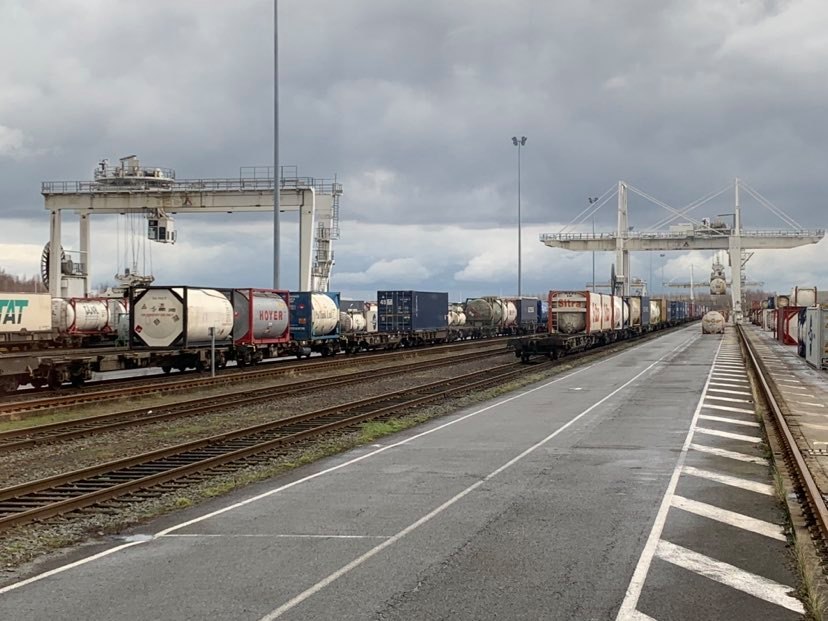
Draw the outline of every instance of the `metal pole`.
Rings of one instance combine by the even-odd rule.
[[[521,145],[520,141],[518,144],[518,287],[517,294],[520,298],[522,291],[522,254],[521,231]]]
[[[209,330],[211,338],[211,377],[215,377],[215,356],[216,352],[215,343],[215,327],[210,327]]]
[[[592,253],[592,291],[595,292],[595,250]],[[595,234],[595,217],[593,214],[592,221],[592,229],[593,241]]]
[[[278,68],[278,0],[274,0],[274,128],[274,132],[273,199],[274,208],[273,231],[274,238],[273,243],[273,289],[280,289],[280,185],[281,177],[279,163],[279,91]]]

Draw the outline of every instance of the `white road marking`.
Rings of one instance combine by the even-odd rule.
[[[744,403],[752,403],[752,399],[746,399],[727,397],[711,395],[706,395],[705,398],[708,399],[712,399],[731,402]]]
[[[685,466],[683,472],[689,475],[713,481],[719,483],[770,496],[774,495],[774,489],[771,485],[755,482],[751,480],[711,471],[690,466]]]
[[[800,601],[789,595],[795,589],[764,577],[751,573],[729,564],[692,551],[663,540],[658,543],[656,555],[661,559],[725,585],[744,592],[763,600],[799,613],[804,614],[804,607]]]
[[[802,382],[798,380],[790,379],[780,379],[776,380],[775,378],[775,381],[782,383],[792,383],[801,384]]]
[[[628,586],[615,621],[629,621],[635,618],[637,605],[662,533],[670,507],[673,496],[683,469],[699,416],[704,403],[704,398],[713,374],[712,366],[700,396],[675,466],[649,535]],[[721,340],[715,357],[718,356],[725,340]]]
[[[743,374],[733,374],[727,373],[717,372],[713,374],[713,378],[726,379],[733,381],[740,381],[748,384],[747,376]]]
[[[708,435],[715,436],[752,443],[759,443],[763,441],[760,436],[751,436],[723,431],[708,428],[696,427],[696,432]]]
[[[687,512],[704,517],[749,531],[757,533],[783,542],[787,541],[781,526],[745,515],[708,504],[700,502],[677,495],[673,497],[672,505]]]
[[[629,621],[656,621],[655,619],[637,610],[633,611],[633,616],[629,617]]]
[[[739,395],[752,396],[752,393],[745,391],[740,391],[728,389],[716,388],[709,388],[707,392],[714,392],[726,394],[734,394]]]
[[[259,534],[205,533],[172,533],[164,536],[170,538],[276,538],[301,539],[387,539],[391,536],[385,535],[349,535],[327,534],[269,534],[263,533]]]
[[[768,461],[762,457],[758,457],[734,451],[699,444],[691,443],[690,448],[696,451],[712,454],[718,456],[761,465],[768,465]]]
[[[710,386],[722,386],[732,388],[746,388],[747,386],[743,385],[748,382],[744,382],[733,380],[726,381],[722,380],[719,380],[721,381],[711,382]]]
[[[184,522],[158,532],[150,538],[119,545],[96,554],[50,570],[4,587],[0,588],[0,595],[5,593],[110,555],[127,548],[168,535],[172,532],[218,515],[258,501],[300,484],[336,471],[391,449],[408,443],[515,400],[581,373],[585,371],[630,353],[649,343],[645,342],[634,346],[629,349],[578,369],[566,375],[527,390],[402,440],[385,446],[342,463],[320,471],[223,508]],[[659,362],[668,356],[697,340],[697,336],[683,341],[667,354],[652,364]]]
[[[633,383],[673,353],[669,352],[648,366],[632,378],[573,418],[543,439],[528,448],[483,478],[471,485],[394,535],[335,571],[264,616],[259,621],[272,621],[280,617],[377,554],[397,542],[450,507],[482,485],[495,477],[546,444],[587,414]]]
[[[737,425],[759,428],[760,426],[757,422],[749,421],[745,421],[737,419],[725,417],[718,416],[704,415],[700,415],[699,419],[714,421]]]
[[[745,368],[744,366],[716,364],[715,367],[718,370],[724,372],[736,373],[737,372],[744,372]]]
[[[820,425],[812,423],[805,422],[801,422],[800,425],[806,427],[810,428],[825,431],[823,430],[828,430],[828,425]]]
[[[721,405],[715,404],[705,404],[704,408],[716,410],[735,412],[753,414],[755,414],[754,410],[744,408],[740,408],[732,406]]]
[[[792,400],[793,403],[804,405],[819,407],[823,408],[826,407],[825,404],[814,402],[808,402],[804,401]]]
[[[782,392],[795,391],[800,391],[800,393],[792,393],[795,394],[801,394],[802,391],[807,392],[811,389],[801,386],[792,386],[784,385],[780,387]],[[812,396],[811,394],[807,396]]]

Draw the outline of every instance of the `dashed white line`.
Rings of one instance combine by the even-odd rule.
[[[705,503],[700,502],[677,495],[673,497],[672,505],[687,512],[704,517],[749,531],[757,533],[773,539],[785,542],[786,538],[782,528],[778,525]]]
[[[742,374],[734,374],[718,372],[713,374],[713,377],[721,379],[721,378],[728,379],[734,381],[740,381],[746,383],[748,382],[746,375]]]
[[[764,577],[751,573],[729,564],[692,551],[663,540],[658,545],[656,552],[658,558],[688,570],[695,572],[715,581],[739,590],[766,601],[799,613],[804,614],[804,607],[800,601],[789,595],[795,589]]]
[[[720,405],[716,404],[705,404],[703,408],[725,411],[743,413],[751,414],[755,414],[754,410],[745,408],[741,408],[733,406]]]
[[[757,436],[751,436],[712,429],[709,428],[697,427],[695,431],[707,435],[715,436],[752,443],[759,443],[763,440]]]
[[[727,417],[707,415],[700,415],[698,419],[721,422],[729,424],[759,428],[760,426],[757,422],[741,420]]]
[[[752,403],[752,400],[748,399],[735,398],[729,397],[718,396],[710,395],[706,395],[704,399],[712,399],[730,402],[743,403]]]
[[[814,402],[800,401],[796,400],[792,400],[793,403],[797,403],[798,404],[811,406],[825,408],[825,404]]]
[[[696,451],[712,454],[718,456],[761,465],[768,465],[768,461],[764,458],[710,446],[693,443],[689,447]]]
[[[728,381],[721,380],[716,382],[711,382],[710,386],[722,386],[732,388],[746,388],[745,384],[748,382],[741,382],[732,380]]]
[[[774,495],[774,488],[770,485],[756,482],[751,480],[716,472],[698,468],[691,466],[685,466],[683,472],[689,475],[746,490],[770,496]]]
[[[709,388],[707,393],[714,392],[726,394],[732,394],[739,395],[752,396],[752,393],[745,391],[740,391],[728,389],[716,388]]]

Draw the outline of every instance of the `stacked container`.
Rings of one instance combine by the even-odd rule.
[[[448,294],[443,292],[399,291],[378,291],[377,295],[378,315],[378,326],[379,332],[388,333],[411,332],[444,329],[448,327]]]

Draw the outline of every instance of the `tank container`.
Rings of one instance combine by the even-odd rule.
[[[376,303],[370,302],[366,304],[367,309],[365,312],[366,328],[366,332],[375,333],[378,331],[378,308]]]
[[[391,333],[445,329],[448,325],[448,293],[442,292],[408,291],[378,291],[377,303],[378,307],[378,331]]]
[[[793,306],[806,307],[817,305],[817,287],[794,287],[789,298],[789,304]]]
[[[5,335],[17,333],[35,333],[50,332],[52,328],[52,303],[50,294],[24,293],[8,293],[2,292],[0,296],[0,333]]]
[[[365,332],[367,324],[364,312],[352,310],[348,312],[340,312],[340,325],[342,333],[350,333]]]
[[[234,289],[231,294],[234,312],[233,340],[239,344],[269,344],[286,342],[290,340],[289,326],[289,292],[267,289]]]
[[[813,306],[805,309],[806,317],[803,335],[805,350],[805,358],[808,363],[817,369],[823,369],[828,368],[828,309],[818,306]]]
[[[52,303],[52,323],[61,334],[100,334],[110,332],[114,330],[110,323],[110,313],[109,300],[105,299],[81,298],[53,298]]]
[[[786,295],[777,295],[775,298],[775,307],[777,309],[786,307],[790,305],[790,297]]]
[[[716,277],[710,279],[710,291],[711,295],[725,295],[727,287],[725,279],[720,277]]]
[[[625,299],[628,310],[629,316],[627,324],[630,327],[638,327],[642,325],[641,320],[642,301],[640,297],[632,296]]]
[[[652,299],[649,301],[650,311],[650,325],[657,325],[662,323],[661,308],[660,301],[656,299]]]
[[[776,330],[777,340],[784,345],[798,345],[799,339],[799,317],[800,307],[789,306],[785,306],[777,309],[777,321]]]
[[[724,317],[722,314],[716,311],[710,311],[705,314],[702,319],[702,334],[723,334],[725,322]]]
[[[187,287],[150,287],[132,290],[130,302],[130,344],[136,347],[162,348],[206,345],[211,342],[211,330],[215,331],[215,341],[219,343],[231,340],[234,321],[233,307],[226,294],[218,290]]]
[[[602,332],[603,305],[602,294],[593,293],[588,291],[550,291],[548,295],[548,329],[550,333],[573,334],[590,334]]]
[[[290,292],[289,306],[290,316],[290,329],[292,341],[305,342],[313,340],[337,339],[340,332],[339,292]]]

